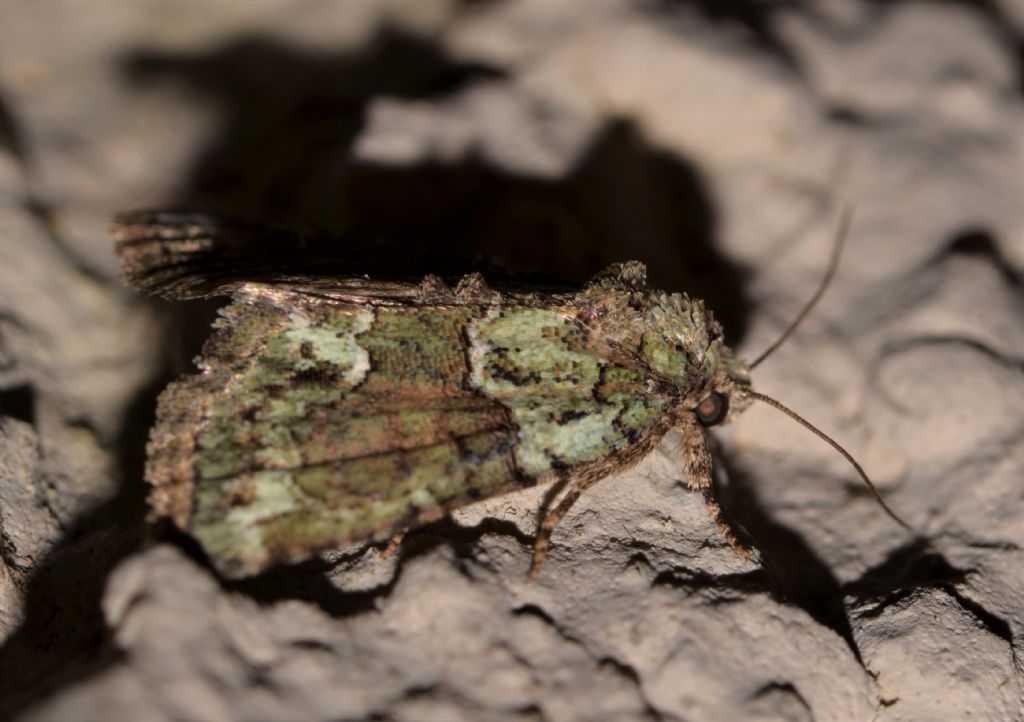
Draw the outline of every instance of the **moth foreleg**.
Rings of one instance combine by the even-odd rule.
[[[702,493],[709,514],[718,527],[728,544],[744,559],[752,560],[752,551],[737,538],[734,525],[722,509],[716,497],[712,482],[712,460],[707,433],[694,416],[690,415],[681,418],[679,427],[682,437],[683,464],[686,471],[686,483],[688,487]]]

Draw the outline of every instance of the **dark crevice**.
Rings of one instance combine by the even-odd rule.
[[[5,93],[0,88],[0,148],[11,154],[19,165],[24,168],[29,164],[29,149],[22,124],[5,97]]]
[[[36,396],[34,387],[30,384],[26,383],[0,389],[0,415],[14,418],[33,426],[36,420]]]
[[[837,125],[852,129],[865,130],[871,129],[879,130],[893,121],[878,115],[873,115],[852,105],[834,101],[828,101],[823,112],[826,118]]]
[[[461,526],[448,516],[438,521],[417,527],[406,534],[403,544],[402,560],[421,555],[440,545],[449,544],[459,557],[472,559],[474,549],[481,538],[487,535],[497,535],[513,539],[522,545],[532,547],[533,537],[522,532],[516,524],[510,521],[486,517],[473,527]]]
[[[585,646],[580,639],[569,632],[552,617],[540,606],[532,603],[528,603],[519,606],[511,610],[513,615],[517,617],[531,617],[538,620],[548,627],[563,640],[589,653]]]
[[[545,610],[536,604],[528,603],[512,609],[512,615],[522,617],[528,616],[538,619],[548,626],[553,628],[557,628],[557,623]]]
[[[957,587],[951,584],[945,584],[940,587],[952,597],[967,611],[979,621],[989,632],[1002,640],[1012,647],[1014,642],[1012,628],[1007,621],[986,609],[979,603],[961,593]]]
[[[807,718],[813,719],[812,708],[794,685],[787,682],[773,682],[763,686],[752,695],[751,699],[755,704],[759,701],[767,702],[772,713],[779,709],[779,697],[795,700],[806,713]]]
[[[752,45],[777,61],[785,68],[798,77],[803,77],[803,68],[799,58],[791,49],[778,27],[778,14],[804,8],[805,0],[656,0],[648,4],[658,13],[670,17],[681,12],[698,14],[717,26],[735,30],[745,35],[741,39]]]
[[[769,579],[761,569],[741,573],[713,574],[692,570],[681,567],[675,567],[670,570],[664,570],[658,573],[652,582],[652,586],[662,586],[691,591],[709,591],[711,602],[718,603],[741,600],[746,595],[770,591],[767,583]]]
[[[651,703],[646,698],[641,678],[635,667],[614,657],[604,656],[597,660],[598,667],[609,669],[629,682],[635,687],[640,698],[644,705],[643,713],[646,718],[655,722],[665,719]]]
[[[633,666],[614,657],[608,655],[594,658],[598,668],[609,669],[629,682],[636,688],[637,693],[644,705],[644,716],[651,720],[660,720],[664,718],[646,698],[640,676]],[[552,617],[538,605],[532,603],[528,603],[512,609],[513,616],[528,616],[539,620],[554,631],[561,639],[578,646],[593,657],[590,652],[580,640],[568,632]],[[529,664],[525,660],[521,660],[525,664]]]
[[[1021,547],[1019,545],[1009,541],[963,540],[964,548],[974,549],[993,550],[1007,552],[1013,552],[1020,551]]]
[[[659,720],[663,719],[662,715],[648,702],[645,696],[641,679],[635,668],[631,665],[611,656],[593,658],[598,668],[609,669],[629,682],[636,688],[638,695],[644,704],[644,716],[651,720]],[[528,616],[539,620],[558,634],[561,639],[578,646],[590,655],[585,645],[578,639],[569,633],[561,626],[544,610],[536,604],[528,603],[512,609],[513,616]],[[519,661],[528,664],[524,659]]]
[[[947,246],[947,250],[936,258],[942,262],[948,262],[949,253],[960,255],[978,257],[988,260],[999,272],[1003,279],[1009,286],[1017,288],[1024,286],[1024,278],[1018,270],[1009,260],[1004,257],[991,232],[983,228],[966,228],[955,234]]]
[[[637,570],[642,570],[645,576],[649,576],[657,570],[644,551],[652,549],[652,545],[644,543],[640,543],[636,540],[631,540],[629,546],[632,550],[633,548],[645,550],[643,551],[636,551],[632,553],[627,561],[623,566],[623,571],[632,569]]]
[[[607,667],[613,670],[619,675],[625,678],[636,685],[640,685],[640,677],[636,670],[633,666],[613,657],[606,656],[597,660],[599,666]]]

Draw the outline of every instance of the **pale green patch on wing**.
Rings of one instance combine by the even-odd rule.
[[[565,393],[574,396],[586,395],[599,379],[600,368],[606,362],[594,353],[583,349],[580,333],[572,323],[570,315],[565,310],[519,307],[491,309],[485,317],[472,322],[467,330],[471,345],[469,351],[472,386],[497,399],[521,399],[532,396]]]
[[[353,386],[361,382],[370,368],[369,352],[359,344],[356,337],[370,329],[374,319],[373,310],[362,308],[348,316],[348,322],[339,328],[337,324],[319,325],[300,309],[289,314],[290,325],[284,332],[284,337],[292,344],[289,350],[294,356],[294,367],[300,370],[316,367],[316,361],[325,361],[339,368],[345,380]],[[305,358],[301,353],[304,344],[308,344],[312,358]]]
[[[563,404],[549,403],[533,408],[522,406],[513,407],[513,415],[520,428],[520,443],[516,453],[524,470],[530,474],[539,475],[552,471],[552,460],[568,465],[588,462],[610,453],[625,441],[625,437],[616,427],[614,423],[621,410],[621,404],[598,404],[581,400],[570,413],[579,416],[567,421]]]
[[[508,408],[518,428],[516,455],[523,472],[537,477],[561,468],[595,461],[625,447],[661,419],[664,406],[659,398],[649,398],[640,372],[615,366],[588,348],[568,312],[558,309],[497,308],[469,325],[471,385]]]
[[[268,555],[263,539],[261,527],[263,523],[294,511],[299,505],[300,498],[290,472],[277,470],[265,470],[226,480],[215,485],[202,483],[198,488],[197,512],[192,531],[207,552],[215,559],[235,557],[244,549],[249,560],[247,564],[254,567],[263,563]]]

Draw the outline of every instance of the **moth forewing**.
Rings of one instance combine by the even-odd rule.
[[[173,214],[136,213],[115,220],[115,235],[131,281],[144,290],[174,297],[233,293],[199,359],[199,373],[172,383],[161,397],[146,464],[153,510],[196,537],[220,573],[233,578],[258,573],[277,562],[294,562],[338,545],[381,540],[474,501],[557,479],[566,485],[561,500],[542,515],[530,572],[539,573],[553,530],[579,496],[596,481],[640,461],[672,426],[683,432],[683,460],[691,486],[703,493],[713,515],[722,523],[712,489],[705,427],[723,422],[742,410],[751,398],[747,368],[722,341],[722,331],[700,300],[648,288],[643,263],[631,262],[610,266],[575,294],[490,288],[478,273],[447,282],[433,275],[414,283],[356,276],[301,276],[248,260],[245,267],[259,278],[244,280],[223,261],[238,255],[235,237],[223,252],[214,220],[175,227]]]

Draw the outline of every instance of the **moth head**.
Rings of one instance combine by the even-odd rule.
[[[645,365],[657,378],[675,387],[686,411],[692,411],[703,426],[713,426],[726,422],[749,404],[745,392],[750,383],[747,367],[724,342],[722,328],[701,301],[682,294],[653,293],[651,299],[645,331],[640,343],[640,354]]]
[[[691,409],[700,424],[706,427],[716,426],[731,420],[750,405],[751,399],[748,393],[750,389],[750,378],[746,364],[736,357],[729,347],[718,341],[716,346],[714,341],[709,348],[707,373],[702,378],[702,383],[690,398],[696,402]]]

